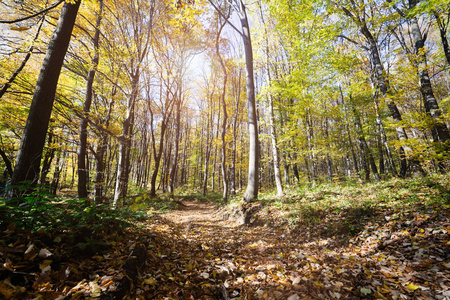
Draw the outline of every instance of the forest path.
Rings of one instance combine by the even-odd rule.
[[[195,201],[183,201],[179,209],[162,214],[155,221],[150,224],[152,231],[160,233],[158,254],[164,261],[164,270],[160,270],[161,265],[156,272],[165,275],[169,274],[182,284],[159,285],[152,297],[157,298],[161,295],[173,295],[181,299],[257,299],[256,295],[269,299],[296,299],[305,295],[306,288],[299,285],[300,279],[296,264],[298,251],[297,247],[304,242],[299,236],[280,227],[256,226],[244,226],[222,218],[221,211],[211,204]],[[147,273],[155,273],[155,270],[148,270]],[[165,279],[162,275],[158,280]],[[313,290],[311,295],[317,295]]]
[[[184,201],[179,209],[168,212],[163,215],[165,218],[177,224],[185,226],[189,229],[198,226],[205,226],[213,222],[216,226],[221,227],[229,228],[238,226],[233,222],[225,220],[219,215],[219,211],[214,204],[197,201]]]
[[[290,300],[307,299],[365,299],[371,297],[378,299],[415,299],[417,295],[422,299],[446,299],[450,294],[450,282],[448,278],[450,268],[449,235],[449,215],[432,215],[408,214],[383,224],[368,222],[361,233],[355,235],[329,236],[323,233],[323,227],[330,226],[329,222],[314,225],[308,224],[291,228],[286,223],[260,222],[273,225],[255,226],[239,225],[221,218],[221,212],[210,204],[186,200],[178,209],[154,217],[146,223],[147,230],[140,230],[141,239],[147,235],[150,242],[148,250],[151,254],[143,271],[146,275],[138,285],[146,299],[286,299]],[[260,215],[260,219],[268,219],[272,213]],[[387,219],[385,215],[379,215],[379,220]]]

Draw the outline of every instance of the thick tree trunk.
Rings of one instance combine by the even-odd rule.
[[[32,101],[28,117],[22,137],[21,143],[17,157],[15,167],[11,181],[11,185],[15,186],[25,181],[30,181],[32,185],[36,183],[39,178],[40,163],[54,100],[58,81],[61,69],[70,40],[81,0],[72,4],[66,1],[63,7],[55,30],[50,40],[49,45],[38,79]],[[10,189],[8,196],[13,197],[18,195],[16,189]]]
[[[103,12],[103,0],[99,0],[99,10],[96,21],[94,40],[93,38],[94,56],[91,62],[92,66],[88,73],[86,80],[86,92],[83,110],[83,115],[80,126],[80,136],[78,154],[78,198],[87,198],[88,194],[87,187],[87,180],[88,176],[85,159],[87,146],[87,130],[90,107],[92,102],[93,90],[93,85],[96,72],[99,61],[99,52],[100,28]]]

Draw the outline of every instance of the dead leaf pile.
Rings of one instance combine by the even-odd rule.
[[[112,232],[96,238],[95,246],[81,243],[77,237],[68,238],[69,233],[63,232],[32,234],[15,230],[12,226],[1,232],[0,293],[4,299],[121,299],[125,297],[136,299],[382,299],[445,299],[450,297],[450,213],[448,207],[436,207],[420,212],[378,211],[356,236],[343,235],[329,236],[322,229],[330,224],[289,227],[278,212],[261,212],[259,218],[272,219],[263,226],[243,226],[222,219],[212,205],[193,201],[184,203],[181,209],[147,220],[135,228]],[[143,265],[136,263],[144,256]],[[137,255],[138,248],[145,252]]]

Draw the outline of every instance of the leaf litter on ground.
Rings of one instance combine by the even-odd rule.
[[[181,208],[141,220],[138,225],[117,230],[113,228],[107,229],[101,234],[81,228],[81,232],[71,231],[29,231],[15,228],[11,222],[1,233],[0,295],[6,299],[274,299],[447,299],[450,295],[450,206],[442,193],[435,188],[417,184],[405,191],[400,181],[383,183],[390,192],[372,197],[374,190],[358,191],[358,198],[354,192],[343,189],[329,194],[321,190],[312,190],[278,199],[263,199],[252,225],[240,225],[223,217],[213,204],[191,200],[182,202]],[[127,285],[125,280],[130,274],[126,269],[134,250],[141,245],[146,250],[143,267],[134,266],[136,277]]]

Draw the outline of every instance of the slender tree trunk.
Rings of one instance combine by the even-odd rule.
[[[367,27],[365,23],[361,27],[361,31],[368,41],[372,64],[373,64],[377,81],[377,86],[383,96],[391,95],[390,84],[379,54],[378,46],[375,39]],[[407,168],[407,160],[409,159],[412,170],[417,170],[421,169],[419,162],[411,157],[412,151],[409,146],[403,145],[399,150],[401,163],[400,176],[402,178],[406,176]],[[405,142],[407,141],[408,137],[404,128],[400,125],[402,121],[401,115],[394,101],[388,100],[387,104],[391,116],[394,120],[395,124],[399,124],[395,128],[399,140]]]
[[[217,35],[216,42],[216,55],[217,55],[222,68],[224,77],[223,86],[221,97],[222,106],[223,112],[222,129],[221,134],[221,167],[223,187],[222,200],[225,204],[228,199],[228,182],[226,164],[226,134],[227,120],[228,116],[225,98],[226,94],[227,74],[227,70],[224,62],[220,54],[219,46],[219,42],[220,34],[222,30],[226,23],[226,19],[223,24],[221,24]]]
[[[239,9],[238,12],[242,28],[242,34],[244,46],[246,66],[247,86],[247,96],[248,118],[249,140],[249,158],[248,181],[247,188],[244,197],[244,202],[250,202],[257,199],[258,193],[259,171],[259,161],[260,155],[258,129],[256,111],[255,89],[253,69],[253,56],[249,25],[245,6],[242,0],[235,0]]]
[[[345,122],[346,128],[348,141],[350,146],[355,168],[356,173],[359,173],[359,168],[355,150],[353,144],[351,137],[350,130],[349,122],[347,116],[346,119],[346,124]],[[348,116],[347,112],[347,108],[345,104],[343,93],[341,87],[339,87],[341,97],[341,101],[344,109],[344,113]]]
[[[60,164],[61,158],[61,151],[59,151],[55,165],[55,170],[54,172],[52,181],[50,185],[50,191],[49,191],[52,195],[56,196],[56,193],[59,185],[60,179],[60,175],[63,168],[64,163],[63,162],[61,166]]]
[[[6,170],[9,176],[11,177],[13,173],[13,171],[12,164],[10,160],[4,151],[0,149],[0,155],[2,158],[5,164]]]
[[[94,56],[91,62],[92,65],[86,80],[86,93],[83,111],[83,115],[80,126],[80,136],[78,154],[78,198],[87,198],[88,194],[87,187],[87,180],[88,174],[86,168],[86,163],[85,159],[87,146],[87,131],[90,108],[92,102],[93,90],[93,85],[96,72],[99,61],[99,52],[100,28],[103,12],[103,0],[99,0],[99,6],[100,6],[96,21],[94,38],[93,42],[94,52]]]
[[[207,192],[208,180],[209,160],[210,160],[212,144],[213,134],[215,133],[211,133],[210,130],[212,131],[213,129],[213,109],[210,109],[206,131],[206,137],[205,135],[206,142],[206,146],[204,160],[203,180],[202,183],[202,192],[204,196],[205,196]],[[211,99],[212,101],[212,97],[211,95]]]
[[[305,129],[307,137],[308,149],[308,160],[310,179],[310,180],[314,186],[315,184],[316,176],[315,167],[313,141],[314,135],[312,123],[310,114],[309,109],[308,109],[306,113],[305,120]]]
[[[50,170],[52,160],[53,160],[55,153],[55,149],[52,145],[54,136],[52,131],[50,130],[48,134],[48,148],[45,153],[42,165],[41,175],[40,182],[41,185],[46,185],[46,177]]]
[[[11,182],[11,186],[15,186],[24,181],[30,181],[32,185],[36,183],[39,178],[40,163],[54,100],[58,81],[61,69],[70,40],[75,21],[81,1],[81,0],[72,4],[68,2],[64,3],[56,28],[50,40],[49,45],[38,79],[32,101],[28,117],[23,134]],[[10,189],[8,192],[8,197],[18,196],[17,189]]]
[[[182,99],[181,88],[180,86],[179,90],[177,102],[176,107],[176,111],[177,109],[175,124],[176,122],[176,127],[174,151],[174,156],[172,164],[171,163],[172,166],[169,173],[169,192],[172,196],[173,198],[174,189],[174,185],[176,180],[176,176],[178,163],[179,141],[180,137],[181,115],[181,105]]]
[[[131,82],[132,90],[127,102],[127,111],[125,120],[123,121],[122,132],[119,142],[119,160],[117,168],[117,174],[114,197],[113,206],[118,204],[119,199],[123,199],[126,197],[128,188],[128,182],[130,170],[131,139],[133,130],[135,110],[135,103],[138,96],[139,82],[140,76],[138,68],[131,77]]]
[[[275,125],[273,98],[270,91],[267,96],[268,98],[268,102],[269,124],[271,140],[273,165],[275,181],[277,189],[277,196],[282,198],[283,194],[283,189],[282,185],[280,168],[279,155],[279,151],[277,143],[277,135]],[[267,80],[270,87],[271,81],[271,70],[269,60],[269,43],[268,39],[269,37],[266,26],[265,27],[265,50],[267,69]],[[262,9],[261,3],[259,1],[259,5],[261,17],[264,25],[265,25],[264,16]]]
[[[237,124],[239,112],[240,93],[241,87],[241,73],[242,75],[241,69],[239,69],[239,73],[237,86],[235,86],[235,112],[233,118],[233,132],[232,157],[230,175],[230,185],[231,195],[235,195],[236,193],[236,158],[237,136]]]
[[[374,102],[376,113],[376,125],[377,141],[377,145],[379,156],[379,166],[380,174],[384,175],[385,173],[385,165],[384,156],[383,145],[384,143],[383,138],[384,138],[383,134],[384,132],[383,125],[379,111],[378,103],[376,102],[379,101],[375,98],[378,97],[375,94],[374,98]]]
[[[165,134],[167,127],[167,120],[168,116],[164,115],[162,120],[161,127],[160,140],[158,150],[156,148],[156,142],[153,127],[151,131],[152,141],[152,145],[155,164],[151,179],[151,187],[150,194],[152,197],[156,196],[156,182],[160,165],[161,159],[163,152],[165,136]],[[153,113],[151,110],[150,113],[151,119],[150,124],[153,124]]]
[[[326,159],[327,163],[327,170],[330,183],[333,179],[333,171],[331,158],[329,153],[331,152],[329,151],[327,151]],[[328,124],[328,118],[326,118],[325,121],[325,125],[324,127],[325,131],[325,135],[327,146],[329,149],[330,147],[329,139]]]
[[[448,15],[446,21],[442,20],[438,12],[434,11],[433,10],[433,14],[436,20],[439,30],[442,44],[443,48],[443,51],[447,61],[447,64],[450,65],[450,49],[447,36],[447,30],[449,23],[450,16]],[[447,10],[447,14],[450,14],[448,11]]]
[[[105,181],[105,175],[106,167],[105,158],[107,154],[108,142],[108,137],[105,132],[100,131],[100,140],[97,149],[95,157],[97,162],[96,173],[94,181],[95,186],[94,191],[94,200],[96,204],[100,204],[104,202],[104,196],[105,182],[107,182],[107,177]],[[111,96],[111,100],[109,104],[108,112],[105,118],[105,127],[109,127],[110,119],[111,115],[114,104],[114,97],[116,93],[116,89],[114,87]]]
[[[284,151],[284,173],[285,185],[289,187],[290,183],[289,168],[290,168],[289,159],[288,155],[286,151]]]
[[[367,164],[368,161],[374,175],[376,181],[380,180],[377,168],[372,154],[369,148],[365,139],[360,118],[353,104],[352,103],[352,108],[354,115],[355,127],[357,131],[358,138],[361,152],[362,160],[366,175],[367,182],[370,178],[370,172],[369,167]]]

